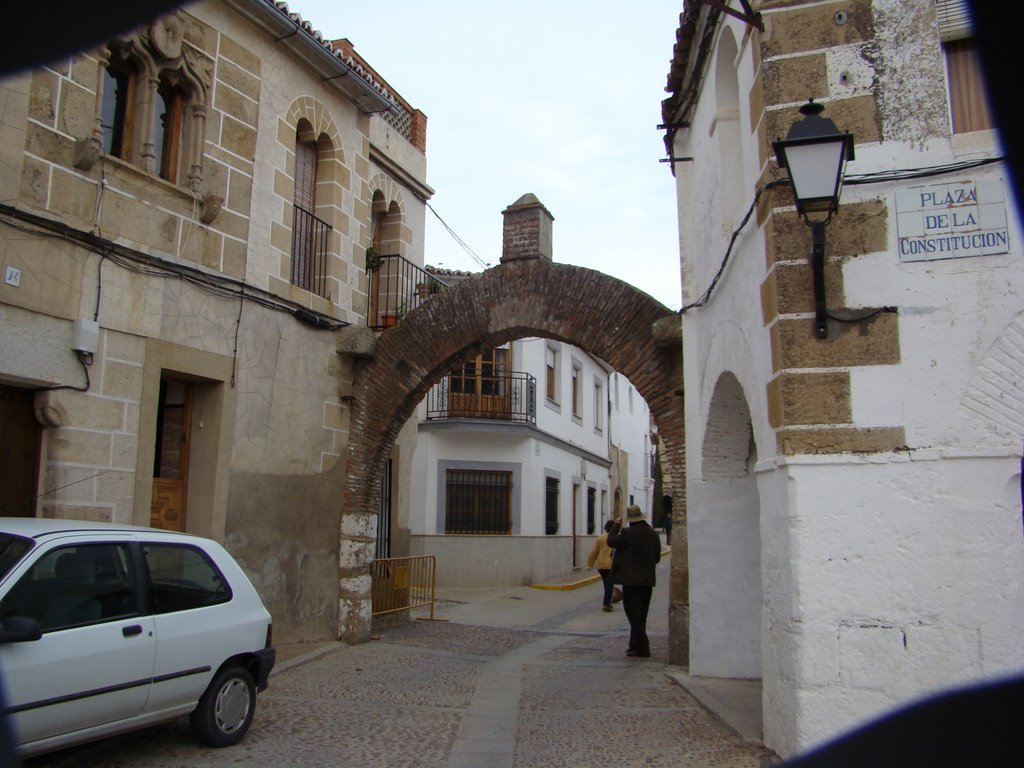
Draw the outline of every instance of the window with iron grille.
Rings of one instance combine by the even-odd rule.
[[[512,473],[498,471],[451,469],[446,471],[445,518],[445,534],[511,534],[512,524],[511,506],[512,490]]]
[[[593,534],[595,530],[596,504],[596,488],[592,487],[588,487],[587,492],[587,534]]]
[[[578,419],[582,419],[582,370],[580,366],[574,362],[572,368],[571,382],[572,392],[572,416]]]
[[[558,533],[559,526],[558,513],[559,489],[560,482],[557,478],[547,477],[545,480],[545,535],[554,535]]]

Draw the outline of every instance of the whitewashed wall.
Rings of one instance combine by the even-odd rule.
[[[855,426],[904,426],[908,451],[895,454],[788,457],[777,455],[764,394],[772,371],[759,291],[766,267],[762,233],[749,224],[710,305],[683,314],[690,535],[691,666],[696,674],[743,676],[754,669],[740,647],[718,643],[739,620],[761,621],[765,743],[783,755],[793,754],[920,695],[951,685],[1005,674],[1024,668],[1024,546],[1020,503],[1021,403],[1024,378],[1021,225],[1014,200],[1007,201],[1010,254],[914,263],[902,263],[896,250],[895,194],[901,188],[956,180],[1004,178],[1008,170],[999,164],[941,178],[845,187],[843,203],[882,197],[888,203],[888,249],[851,258],[842,266],[846,306],[899,307],[900,363],[850,370]],[[876,58],[888,64],[878,78],[854,49],[829,52],[830,83],[840,89],[879,88],[885,143],[859,146],[850,174],[930,166],[999,153],[990,132],[950,138],[935,128],[935,91],[920,68],[939,60],[930,50],[938,41],[898,34],[928,4],[875,2]],[[690,129],[677,134],[675,154],[696,160],[677,164],[684,305],[705,290],[724,255],[728,226],[721,213],[715,96],[720,69],[711,64]],[[705,482],[707,427],[714,388],[726,371],[736,376],[744,395],[754,436],[756,493],[747,478],[723,485]],[[755,69],[741,23],[726,20],[736,39],[740,125],[750,126],[747,101]],[[739,521],[752,512],[759,520],[760,576],[728,559],[749,553],[749,528]],[[745,131],[742,146],[744,189],[752,190],[761,169],[752,165],[756,149]],[[729,604],[716,583],[723,579],[736,589],[753,591],[746,606]]]

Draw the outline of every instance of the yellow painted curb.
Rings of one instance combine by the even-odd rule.
[[[592,583],[599,581],[601,578],[599,574],[594,574],[579,581],[562,584],[537,584],[529,585],[534,589],[563,591],[574,590]],[[662,544],[661,557],[671,553],[671,547]]]
[[[558,590],[562,591],[573,590],[600,580],[600,574],[585,578],[579,581],[563,584],[533,584],[530,588],[546,590]]]

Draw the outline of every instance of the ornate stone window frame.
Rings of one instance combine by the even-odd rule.
[[[184,17],[178,12],[158,19],[130,34],[113,39],[104,49],[100,58],[96,95],[95,123],[92,135],[80,141],[75,166],[89,170],[102,151],[103,139],[101,120],[107,68],[113,55],[123,59],[134,69],[135,87],[128,90],[131,137],[124,160],[153,175],[161,175],[161,160],[165,147],[156,147],[158,93],[162,88],[178,92],[183,96],[180,113],[168,129],[178,151],[166,154],[174,159],[173,166],[162,174],[165,179],[198,194],[202,184],[202,159],[213,74],[213,61],[184,40]]]

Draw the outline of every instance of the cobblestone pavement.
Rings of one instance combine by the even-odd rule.
[[[201,747],[189,733],[187,718],[86,746],[27,761],[25,768],[111,766],[174,768],[237,766],[467,767],[644,766],[758,768],[765,753],[757,742],[744,741],[666,675],[667,635],[652,634],[652,659],[629,659],[624,654],[627,638],[621,612],[596,616],[608,629],[578,630],[582,616],[600,613],[593,601],[543,595],[543,599],[573,602],[558,621],[550,617],[527,627],[413,621],[380,631],[375,641],[352,647],[332,643],[317,646],[317,652],[282,664],[265,693],[260,694],[253,726],[240,746],[221,750]]]

